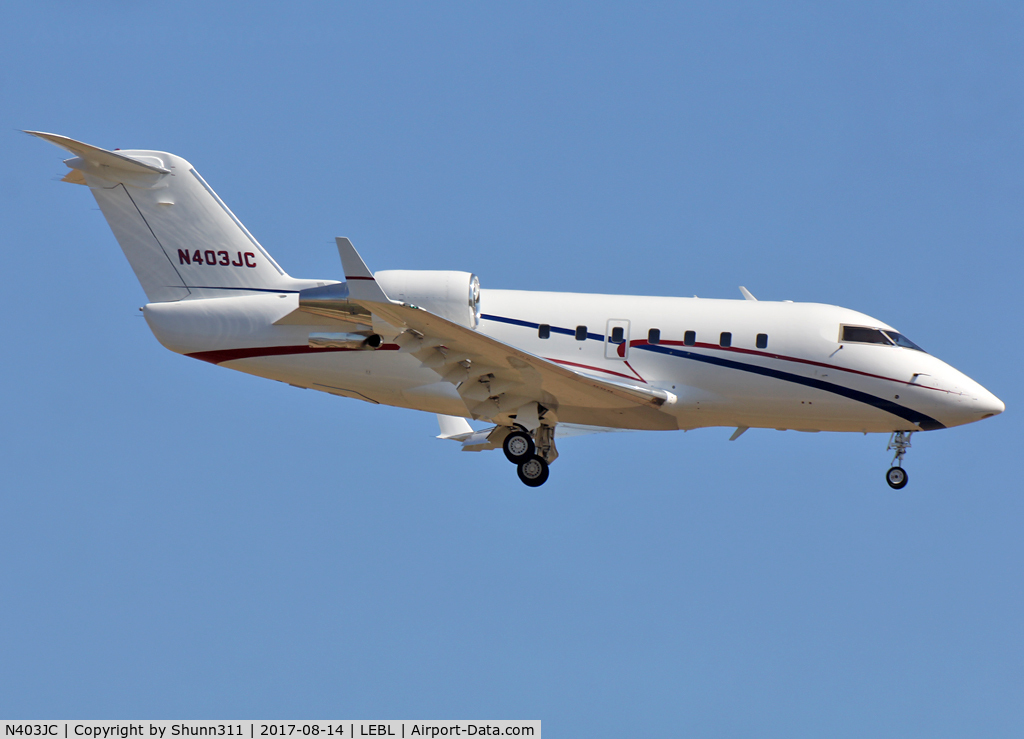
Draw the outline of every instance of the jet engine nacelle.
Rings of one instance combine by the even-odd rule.
[[[377,283],[391,299],[418,306],[461,325],[476,329],[480,318],[480,290],[479,279],[471,273],[454,271],[387,270],[374,273]]]

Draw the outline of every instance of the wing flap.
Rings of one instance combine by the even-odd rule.
[[[522,405],[534,401],[554,410],[567,406],[610,410],[644,408],[667,418],[660,408],[677,400],[672,393],[657,388],[610,381],[585,375],[413,306],[356,299],[351,300],[404,332],[396,339],[397,343],[420,341],[434,345],[413,352],[423,365],[435,371],[444,379],[459,385],[459,391],[475,417],[495,420],[513,413]],[[663,420],[656,427],[669,427]]]
[[[525,371],[536,373],[535,380],[546,388],[559,389],[562,395],[582,392],[586,400],[599,402],[609,408],[642,403],[657,406],[675,402],[675,396],[666,391],[651,387],[608,381],[577,372],[440,317],[423,309],[411,306],[356,301],[372,312],[379,313],[393,325],[411,328],[426,336],[439,339],[446,352],[441,352],[438,347],[430,350],[436,353],[427,365],[433,368],[468,360],[472,366],[482,362],[501,373],[495,377],[514,379]],[[529,379],[523,378],[521,384],[531,384]]]

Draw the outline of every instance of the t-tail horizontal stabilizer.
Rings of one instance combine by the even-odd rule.
[[[26,132],[77,155],[64,161],[73,172],[65,181],[88,186],[151,303],[172,302],[188,298],[222,297],[263,292],[296,292],[304,284],[289,277],[187,161],[167,152],[137,149],[110,151],[60,135],[34,131]]]
[[[49,133],[25,130],[25,133],[41,138],[80,157],[95,166],[121,170],[130,172],[143,173],[169,174],[170,170],[156,164],[152,164],[111,151],[97,147],[66,137]]]

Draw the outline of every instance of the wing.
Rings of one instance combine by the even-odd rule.
[[[398,344],[402,351],[410,353],[442,380],[454,384],[473,417],[508,426],[513,420],[531,430],[541,424],[570,423],[596,426],[653,429],[678,429],[677,420],[663,409],[677,402],[675,394],[646,385],[614,382],[576,372],[413,305],[402,304],[388,298],[348,239],[337,240],[348,283],[347,305],[338,305],[338,314],[351,316],[353,305],[372,315],[375,331],[388,331],[387,341]],[[322,302],[318,310],[325,312]]]

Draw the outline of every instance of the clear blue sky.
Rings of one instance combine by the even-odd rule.
[[[699,737],[1011,736],[1024,731],[1024,500],[1020,475],[1024,176],[1024,9],[1013,3],[700,4],[498,3],[7,3],[0,9],[0,204],[6,289],[0,388],[0,716],[35,718],[540,718],[551,736],[620,736],[633,729]],[[547,486],[526,490],[499,454],[467,454],[437,439],[435,417],[302,391],[177,356],[158,346],[137,310],[145,298],[87,189],[60,183],[62,152],[17,130],[49,130],[101,146],[168,150],[189,159],[289,273],[299,277],[341,278],[333,237],[349,235],[373,268],[466,269],[490,287],[738,298],[741,283],[760,298],[832,302],[877,316],[995,392],[1009,409],[990,422],[914,436],[908,489],[895,493],[884,484],[885,437],[752,431],[730,444],[731,429],[608,435],[567,440]]]

